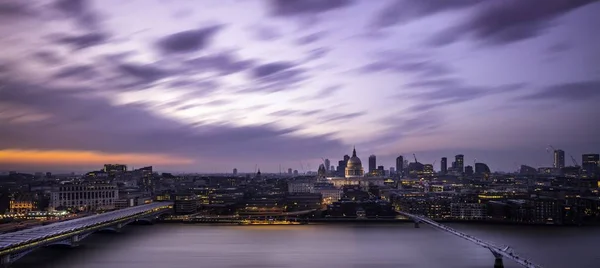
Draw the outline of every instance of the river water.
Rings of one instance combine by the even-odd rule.
[[[489,251],[467,241],[423,224],[417,230],[410,222],[391,225],[328,225],[230,226],[167,224],[159,224],[148,226],[128,226],[120,233],[95,234],[83,240],[82,245],[76,248],[45,248],[31,253],[11,266],[15,268],[150,268],[154,267],[167,268],[211,267],[220,268],[268,268],[272,267],[307,268],[318,267],[335,268],[340,267],[349,268],[375,267],[379,268],[442,267],[470,268],[493,267],[493,256]],[[600,228],[589,227],[569,228],[558,227],[510,226],[467,224],[447,224],[451,227],[496,244],[511,245],[515,252],[546,268],[600,268]],[[521,267],[509,260],[504,260],[505,267]]]

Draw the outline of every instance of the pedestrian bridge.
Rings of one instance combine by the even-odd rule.
[[[172,208],[172,202],[157,202],[113,211],[75,219],[32,228],[10,233],[0,235],[0,267],[6,267],[17,260],[36,249],[44,246],[55,245],[77,246],[82,239],[95,232],[103,230],[117,231],[125,225],[135,221],[141,221],[150,222],[156,218],[161,214],[168,213]]]
[[[482,247],[489,249],[495,258],[494,268],[503,268],[503,258],[510,259],[524,267],[531,268],[541,268],[541,266],[537,265],[526,259],[515,254],[509,246],[500,247],[467,234],[461,232],[434,221],[426,217],[412,214],[406,212],[396,211],[400,214],[411,219],[415,222],[415,227],[418,228],[420,221],[441,230],[452,234],[476,244]]]

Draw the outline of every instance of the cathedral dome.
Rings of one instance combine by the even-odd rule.
[[[354,148],[352,156],[347,162],[345,172],[346,177],[362,177],[364,173],[364,171],[362,167],[362,163],[360,159],[361,158],[358,158],[356,154],[356,150]]]

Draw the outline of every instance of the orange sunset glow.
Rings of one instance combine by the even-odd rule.
[[[119,163],[136,164],[149,164],[170,165],[189,164],[194,162],[190,159],[161,154],[120,154],[106,153],[94,151],[80,151],[58,150],[50,150],[46,151],[38,150],[28,150],[8,149],[6,150],[0,150],[0,163],[17,164],[62,164],[66,163],[78,165],[89,164]]]

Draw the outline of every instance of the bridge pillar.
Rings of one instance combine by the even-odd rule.
[[[503,262],[503,258],[501,257],[495,257],[494,266],[494,268],[504,268]]]
[[[8,268],[11,263],[11,261],[10,254],[2,256],[1,255],[0,262],[0,267],[4,268]]]
[[[70,240],[71,247],[75,247],[79,246],[80,238],[80,236],[79,235],[75,235],[71,237]]]
[[[491,248],[488,248],[494,256],[495,258],[494,264],[494,268],[504,268],[503,261],[503,255],[500,254],[496,251]]]

